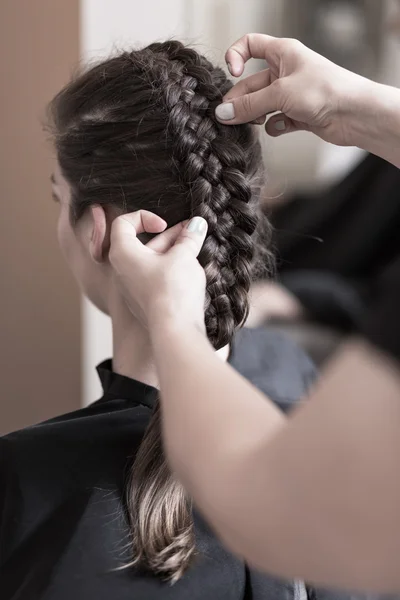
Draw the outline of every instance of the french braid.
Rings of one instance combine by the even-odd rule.
[[[208,337],[217,350],[231,341],[236,329],[245,322],[248,312],[248,293],[252,279],[256,245],[252,237],[256,232],[259,216],[250,184],[250,178],[255,173],[248,173],[247,159],[243,147],[243,136],[250,144],[252,133],[250,128],[236,132],[224,135],[225,127],[215,119],[214,112],[215,106],[232,86],[221,69],[214,67],[207,59],[176,41],[149,45],[143,58],[147,74],[156,82],[160,101],[164,104],[169,116],[166,134],[172,144],[177,176],[182,184],[187,186],[191,199],[192,216],[200,216],[206,219],[209,227],[208,234],[198,259],[205,270],[207,282],[205,317]]]
[[[165,218],[169,226],[193,216],[203,216],[209,224],[208,234],[199,258],[207,277],[205,320],[210,341],[217,350],[230,342],[236,329],[244,323],[248,310],[247,296],[251,281],[260,266],[271,264],[268,246],[269,225],[261,216],[258,198],[262,181],[260,148],[249,125],[225,126],[216,121],[213,110],[232,85],[222,71],[196,52],[175,40],[151,45],[141,50],[126,52],[95,65],[77,77],[58,94],[50,105],[50,114],[59,164],[71,190],[71,222],[73,227],[91,205],[96,204],[126,212],[142,209],[150,210]],[[162,448],[160,407],[157,406],[135,457],[127,487],[126,506],[132,536],[133,558],[126,567],[142,568],[172,582],[177,581],[189,567],[195,554],[194,530],[190,502],[169,471]]]

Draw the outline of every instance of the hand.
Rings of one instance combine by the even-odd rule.
[[[272,112],[280,111],[268,120],[265,130],[272,136],[278,136],[284,133],[302,130],[310,131],[329,142],[341,145],[353,145],[351,122],[352,113],[358,119],[358,113],[369,103],[374,83],[340,67],[293,39],[281,39],[261,34],[247,34],[231,46],[225,56],[230,72],[235,76],[240,76],[243,72],[245,63],[251,58],[261,58],[267,60],[268,68],[242,80],[233,87],[224,98],[224,103],[216,108],[216,117],[227,125],[255,121],[259,123],[264,122],[266,116]]]
[[[250,309],[248,318],[246,322],[246,326],[251,328],[260,326],[264,324],[269,320],[276,319],[288,321],[292,321],[300,319],[304,316],[304,311],[301,305],[295,296],[282,286],[272,281],[260,281],[253,284],[250,291]]]
[[[197,259],[207,233],[207,222],[198,216],[187,223],[181,223],[165,231],[167,224],[163,219],[148,211],[140,211],[118,217],[114,221],[112,226],[109,259],[114,270],[117,283],[131,311],[150,331],[168,321],[178,326],[195,325],[205,331],[204,318],[205,274]],[[137,235],[144,232],[161,233],[145,245],[138,240]]]

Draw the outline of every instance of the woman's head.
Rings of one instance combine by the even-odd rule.
[[[110,223],[117,214],[142,209],[150,210],[164,218],[170,226],[196,215],[204,217],[209,225],[208,234],[199,258],[207,277],[205,317],[208,335],[215,348],[219,349],[231,341],[236,328],[242,325],[247,315],[249,285],[259,263],[266,267],[270,255],[266,249],[267,239],[260,244],[260,236],[266,233],[259,205],[262,168],[260,150],[250,125],[231,127],[221,124],[214,118],[214,109],[232,85],[222,71],[196,52],[175,41],[153,44],[139,51],[127,52],[98,64],[77,77],[57,95],[50,105],[50,115],[58,161],[54,190],[61,203],[59,226],[59,240],[68,261],[87,295],[103,310],[108,311],[108,297],[111,278],[107,257]],[[181,487],[171,477],[163,456],[160,429],[160,413],[157,409],[135,459],[127,501],[134,551],[133,564],[139,564],[171,580],[179,578],[188,566],[194,553],[194,543],[190,507]]]
[[[110,221],[116,214],[141,209],[151,210],[164,218],[169,226],[195,215],[204,216],[210,225],[208,235],[199,259],[207,274],[206,322],[211,341],[218,348],[230,341],[236,327],[243,323],[247,313],[247,294],[255,264],[261,223],[258,204],[261,163],[260,149],[250,126],[229,127],[220,124],[214,117],[214,108],[231,86],[222,70],[214,67],[201,55],[177,42],[153,44],[142,50],[122,53],[91,68],[76,78],[57,95],[49,107],[59,167],[55,172],[57,196],[62,196],[59,229],[59,239],[65,255],[84,290],[95,303],[107,312],[107,241]]]

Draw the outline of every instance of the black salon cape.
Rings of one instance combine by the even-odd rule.
[[[296,196],[288,203],[273,209],[272,220],[274,227],[274,246],[279,257],[278,264],[281,281],[299,300],[312,320],[344,331],[358,329],[364,311],[373,301],[376,287],[380,286],[380,277],[400,254],[400,170],[379,157],[369,154],[342,181],[325,191],[314,194]]]
[[[199,555],[193,566],[173,587],[151,575],[130,569],[119,571],[114,570],[129,560],[129,535],[124,510],[124,485],[132,460],[144,434],[157,396],[156,390],[137,381],[114,374],[109,360],[98,368],[105,396],[88,407],[0,438],[0,600],[196,600],[303,600],[307,597],[303,584],[296,582],[283,582],[248,569],[242,562],[225,550],[200,517],[195,514],[197,548]],[[314,368],[302,352],[278,334],[262,330],[242,330],[235,339],[230,363],[285,410],[304,395],[314,377]]]

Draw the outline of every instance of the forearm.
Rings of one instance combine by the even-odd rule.
[[[397,366],[363,342],[354,342],[344,347],[320,379],[308,402],[289,419],[286,428],[266,444],[255,469],[266,471],[262,496],[265,519],[257,523],[250,518],[247,522],[248,531],[241,541],[246,557],[260,566],[287,577],[297,576],[320,584],[382,592],[400,591],[400,574],[398,566],[400,527],[399,521],[400,483],[397,474],[400,467],[400,373]],[[251,515],[260,515],[262,507],[259,501],[246,496],[245,502]]]
[[[211,490],[226,489],[226,482],[232,472],[236,478],[239,458],[253,456],[259,446],[265,442],[265,438],[271,436],[285,424],[285,417],[277,407],[232,368],[217,357],[213,349],[203,334],[194,329],[182,331],[167,327],[158,329],[153,336],[153,343],[158,375],[161,389],[166,446],[173,467],[192,493],[206,497]]]
[[[344,121],[349,128],[349,144],[359,147],[385,159],[400,168],[400,89],[376,83],[360,78],[358,88],[345,96],[342,104],[344,111]]]
[[[398,482],[400,447],[400,377],[396,371],[375,357],[374,353],[361,346],[343,351],[307,405],[286,423],[271,403],[229,367],[216,358],[211,348],[199,333],[187,331],[182,335],[167,329],[154,335],[157,367],[161,383],[166,446],[172,465],[200,508],[225,542],[235,551],[257,566],[285,577],[300,577],[323,584],[384,590],[400,589],[400,575],[398,571],[400,486]]]

